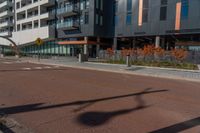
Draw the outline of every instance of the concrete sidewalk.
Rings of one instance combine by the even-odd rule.
[[[139,66],[126,67],[126,65],[124,65],[100,63],[87,62],[83,63],[78,63],[78,58],[64,57],[62,58],[48,59],[41,59],[39,62],[37,59],[33,58],[22,58],[19,60],[23,61],[33,63],[51,65],[55,65],[69,67],[83,69],[111,72],[125,74],[138,75],[147,76],[164,78],[180,80],[184,80],[191,81],[200,82],[200,71],[198,70],[183,70],[168,68],[164,68]]]

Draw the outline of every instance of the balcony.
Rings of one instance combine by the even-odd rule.
[[[3,31],[5,32],[0,32],[0,36],[3,36],[8,37],[12,35],[13,34],[9,31]]]
[[[13,3],[9,1],[5,1],[1,3],[0,4],[0,9],[5,7],[10,6],[10,7],[13,6]]]
[[[71,16],[78,15],[80,11],[78,7],[72,6],[67,6],[69,7],[57,9],[57,14],[62,16],[65,17]]]
[[[0,23],[0,27],[3,28],[4,27],[8,27],[13,26],[13,22],[9,21],[5,21],[5,22]]]
[[[75,21],[70,21],[66,22],[57,24],[57,28],[59,29],[66,30],[75,30],[80,28],[80,26],[79,22]]]
[[[8,10],[5,11],[0,13],[0,18],[7,17],[8,16],[12,16],[13,14],[13,12]]]
[[[31,9],[35,7],[38,7],[39,5],[49,7],[47,6],[51,6],[55,4],[55,0],[41,0],[33,3],[31,2],[26,4],[22,7],[17,9],[16,12],[17,13],[23,12],[25,10]]]

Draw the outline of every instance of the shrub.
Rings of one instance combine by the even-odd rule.
[[[183,62],[187,56],[188,52],[184,49],[173,49],[171,52],[172,57],[173,57],[177,60],[175,61],[182,62]]]

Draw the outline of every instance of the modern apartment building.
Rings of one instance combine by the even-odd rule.
[[[163,47],[169,49],[170,47],[186,45],[193,46],[200,46],[200,7],[200,0],[116,0],[114,6],[115,4],[115,37],[118,37],[118,42],[124,45],[127,41],[128,46],[132,45],[143,46],[143,44],[150,43],[150,44],[154,43],[155,45]],[[125,42],[122,41],[125,40]]]
[[[119,49],[122,47],[141,47],[146,44],[154,44],[158,47],[162,47],[169,50],[171,47],[180,46],[196,49],[200,47],[200,0],[14,0],[14,12],[10,13],[15,15],[6,18],[3,20],[10,20],[14,19],[13,27],[7,27],[11,32],[14,28],[11,38],[14,41],[22,48],[22,50],[28,53],[35,54],[39,51],[43,54],[58,55],[75,55],[83,44],[85,49],[89,49],[89,53],[92,55],[97,55],[100,46],[101,44],[101,48],[113,47],[115,49]],[[38,37],[42,38],[45,42],[43,46],[38,47],[34,42]],[[1,5],[0,7],[0,11],[5,11]],[[9,6],[6,7],[11,10],[13,8],[8,8]],[[1,26],[0,27],[2,29],[6,29]],[[2,3],[7,2],[2,0]]]
[[[12,0],[0,0],[0,36],[11,36],[13,31],[14,23],[14,1]]]
[[[96,49],[98,49],[97,41],[101,40],[106,42],[113,37],[113,32],[111,27],[113,27],[112,14],[112,8],[108,5],[112,5],[112,1],[102,0],[58,0],[54,1],[50,0],[23,0],[15,0],[15,15],[16,23],[15,27],[16,29],[13,34],[13,38],[17,44],[24,46],[22,51],[27,51],[30,53],[34,54],[38,52],[38,46],[35,45],[34,41],[39,37],[45,40],[45,44],[40,47],[40,52],[44,54],[59,55],[74,55],[79,52],[80,46],[79,44],[83,45],[88,43],[92,43],[94,45],[84,46],[88,49],[92,55],[96,54]]]

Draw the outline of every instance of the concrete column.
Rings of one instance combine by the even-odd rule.
[[[117,49],[117,40],[116,36],[113,40],[113,50],[116,51]]]
[[[25,11],[25,19],[29,18],[28,17],[28,13],[26,9]]]
[[[88,45],[86,43],[84,46],[84,50],[83,51],[85,52],[82,52],[86,55],[88,55]],[[88,41],[88,37],[84,37],[84,40],[87,41]]]
[[[155,46],[156,48],[160,47],[160,36],[156,36],[155,42]]]
[[[99,42],[100,44],[100,38],[98,36],[97,40],[96,51],[96,58],[100,57],[99,56],[100,46]]]

